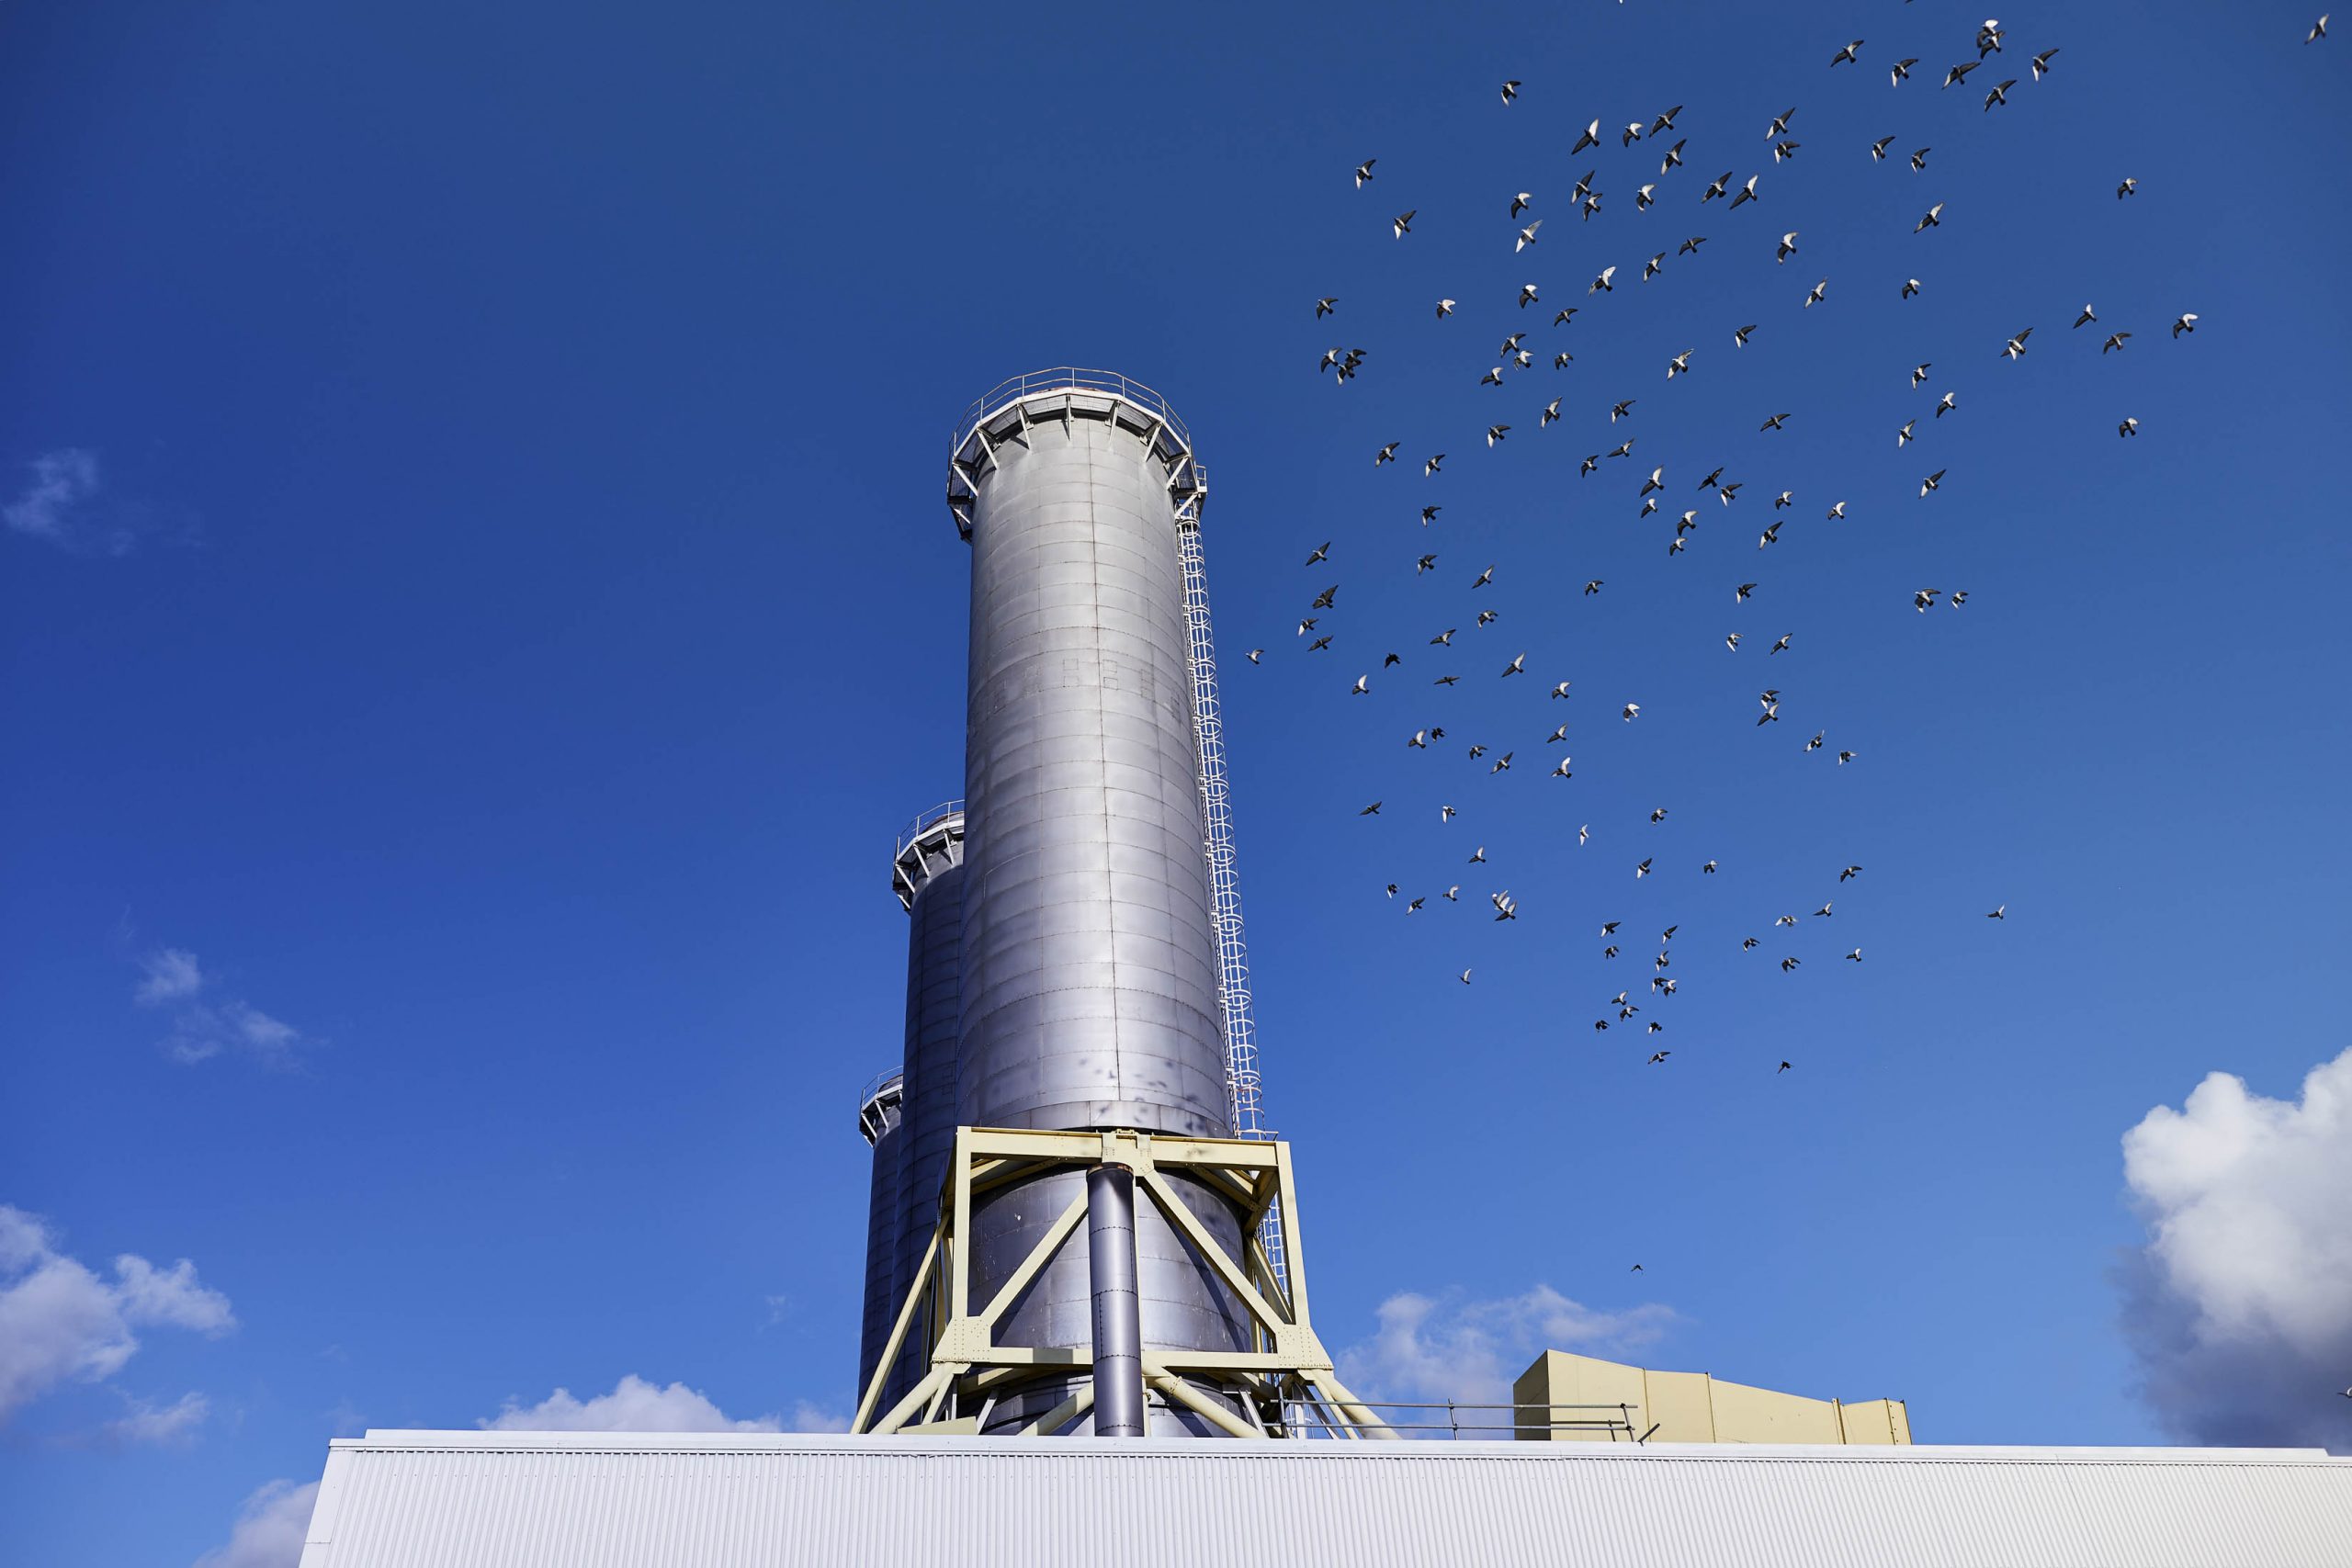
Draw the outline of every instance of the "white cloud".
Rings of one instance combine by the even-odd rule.
[[[0,506],[0,518],[12,531],[71,548],[87,542],[85,529],[78,513],[101,487],[96,454],[79,448],[65,448],[32,459],[29,480],[15,499]],[[129,544],[127,536],[107,542],[111,553],[120,553]]]
[[[119,1280],[115,1292],[126,1321],[141,1325],[171,1325],[218,1337],[236,1325],[227,1297],[198,1282],[194,1264],[187,1258],[178,1259],[169,1269],[162,1269],[134,1255],[121,1255],[114,1260]]]
[[[238,998],[229,998],[209,1003],[195,1000],[209,983],[194,953],[165,947],[140,960],[144,976],[133,991],[133,1000],[143,1007],[174,1002],[185,1003],[174,1019],[172,1034],[161,1043],[166,1055],[190,1066],[232,1050],[267,1066],[290,1067],[300,1048],[315,1043],[296,1028]]]
[[[133,995],[140,1005],[152,1005],[195,997],[206,982],[195,954],[180,949],[166,948],[139,960],[146,975]]]
[[[236,1326],[227,1297],[198,1283],[194,1265],[186,1258],[160,1270],[142,1258],[126,1254],[114,1259],[115,1281],[110,1284],[76,1259],[55,1251],[54,1237],[37,1217],[0,1203],[0,1423],[33,1399],[68,1380],[102,1381],[120,1370],[139,1348],[133,1327],[175,1326],[217,1336]]]
[[[194,1568],[295,1568],[300,1562],[319,1484],[316,1481],[302,1485],[282,1479],[267,1483],[246,1498],[227,1543],[198,1559]]]
[[[1351,1390],[1363,1398],[1416,1403],[1510,1404],[1511,1381],[1544,1348],[1566,1348],[1622,1352],[1656,1341],[1674,1324],[1677,1315],[1666,1305],[1649,1303],[1620,1313],[1596,1312],[1544,1285],[1538,1285],[1521,1294],[1494,1300],[1433,1299],[1408,1292],[1392,1295],[1379,1305],[1374,1336],[1340,1352],[1338,1366]]]
[[[2352,1447],[2352,1403],[2339,1393],[2352,1379],[2352,1048],[2307,1075],[2299,1102],[2251,1094],[2242,1079],[2216,1071],[2196,1087],[2180,1111],[2156,1106],[2122,1140],[2126,1183],[2148,1226],[2149,1239],[2125,1268],[2126,1326],[2143,1368],[2142,1393],[2169,1428],[2195,1441],[2231,1445]]]
[[[190,1392],[170,1405],[158,1406],[134,1401],[128,1415],[107,1424],[105,1431],[110,1440],[122,1445],[143,1444],[169,1445],[187,1442],[209,1413],[209,1402],[199,1393]]]
[[[796,1405],[789,1425],[775,1414],[750,1419],[731,1419],[704,1394],[677,1381],[662,1387],[630,1373],[622,1377],[612,1392],[582,1401],[561,1386],[539,1404],[526,1407],[510,1399],[496,1416],[477,1423],[492,1430],[542,1430],[684,1432],[846,1431],[848,1422],[804,1401]]]

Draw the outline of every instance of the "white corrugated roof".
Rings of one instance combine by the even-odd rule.
[[[1926,1564],[1942,1568],[2212,1568],[2218,1564],[2344,1568],[2352,1563],[2352,1461],[2312,1450],[1910,1447],[1906,1449],[1484,1442],[1261,1442],[400,1431],[333,1443],[300,1568],[773,1568],[879,1562],[1046,1568],[1206,1568],[1279,1562],[1367,1568],[1607,1564],[1609,1568],[1758,1568]]]

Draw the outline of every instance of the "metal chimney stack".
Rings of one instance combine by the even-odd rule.
[[[1200,525],[1206,487],[1187,431],[1157,393],[1114,374],[1060,368],[1008,381],[970,408],[954,440],[947,500],[973,555],[965,801],[924,814],[899,839],[894,884],[911,918],[905,1075],[862,1112],[876,1151],[867,1258],[867,1324],[854,1432],[1270,1438],[1395,1435],[1344,1387],[1312,1325],[1290,1149],[1263,1127]]]
[[[977,405],[959,441],[950,502],[973,552],[967,757],[967,831],[961,952],[960,1114],[964,1124],[1020,1129],[1127,1129],[1222,1138],[1233,1134],[1179,529],[1202,486],[1186,432],[1158,395],[1121,378],[1058,370],[1005,384]],[[1136,1284],[1144,1348],[1248,1349],[1248,1326],[1227,1291],[1148,1204],[1136,1213]],[[1066,1172],[989,1193],[974,1204],[974,1282],[985,1293],[1005,1278],[1086,1179]],[[1069,1246],[1028,1288],[1006,1326],[1023,1343],[1088,1345],[1093,1329],[1089,1263],[1082,1248]],[[984,1429],[1013,1429],[1061,1401],[1079,1379],[1051,1374],[996,1398]],[[1183,1184],[1184,1203],[1233,1251],[1241,1247],[1240,1217],[1203,1184]],[[1197,1415],[1155,1409],[1155,1432],[1206,1431]]]

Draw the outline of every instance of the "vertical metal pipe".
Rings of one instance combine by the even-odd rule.
[[[1133,1172],[1125,1167],[1106,1165],[1091,1168],[1087,1176],[1090,1270],[1092,1311],[1093,1429],[1097,1437],[1141,1437],[1147,1433],[1143,1387],[1140,1300],[1137,1284]]]

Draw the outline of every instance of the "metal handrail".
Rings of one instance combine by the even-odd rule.
[[[1373,1414],[1390,1411],[1444,1411],[1445,1421],[1397,1421],[1380,1416],[1381,1425],[1392,1432],[1441,1431],[1457,1438],[1465,1432],[1503,1431],[1516,1433],[1540,1427],[1546,1432],[1590,1431],[1625,1434],[1626,1439],[1639,1444],[1644,1438],[1634,1423],[1634,1407],[1626,1404],[1496,1404],[1456,1402],[1429,1403],[1359,1401],[1359,1407]],[[1363,1424],[1340,1420],[1320,1402],[1285,1401],[1282,1409],[1285,1428],[1319,1427],[1354,1437],[1370,1428]],[[1464,1413],[1508,1411],[1514,1419],[1495,1421],[1462,1420]],[[1587,1412],[1585,1416],[1560,1416],[1558,1412]],[[1522,1412],[1542,1414],[1521,1419]]]
[[[866,1082],[859,1093],[858,1101],[861,1110],[875,1100],[891,1082],[903,1080],[903,1067],[895,1066],[878,1073]]]
[[[894,860],[900,855],[927,829],[948,817],[963,814],[966,803],[959,798],[947,801],[920,813],[899,831],[894,846]]]
[[[1005,380],[972,404],[956,425],[951,446],[951,458],[959,454],[974,430],[990,416],[1012,403],[1038,393],[1064,390],[1107,392],[1143,408],[1161,420],[1189,452],[1193,445],[1188,430],[1161,394],[1148,386],[1118,373],[1080,367],[1063,367],[1033,371]]]

